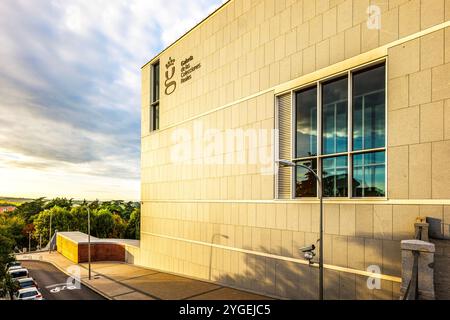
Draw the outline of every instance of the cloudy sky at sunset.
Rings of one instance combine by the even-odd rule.
[[[0,180],[0,196],[31,197],[53,197],[58,196],[93,199],[128,199],[138,200],[140,196],[140,67],[152,57],[204,18],[224,1],[220,0],[88,0],[0,0]]]

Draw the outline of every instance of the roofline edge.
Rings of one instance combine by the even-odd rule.
[[[168,46],[166,47],[155,56],[142,66],[141,69],[145,68],[147,65],[151,64],[157,60],[163,53],[176,44],[181,40],[200,26],[213,16],[215,15],[233,0],[228,0],[224,3],[194,26],[181,36],[178,38]]]

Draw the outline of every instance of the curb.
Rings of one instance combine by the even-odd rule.
[[[53,265],[56,268],[60,271],[67,275],[68,276],[72,276],[69,274],[62,268],[55,263],[50,261],[43,260],[29,259],[21,259],[18,261],[26,261],[41,262]],[[82,284],[91,290],[102,296],[108,300],[114,300],[113,298],[107,295],[101,291],[97,289],[91,285],[85,282],[84,280],[80,279],[81,284]]]

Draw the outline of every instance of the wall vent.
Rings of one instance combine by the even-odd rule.
[[[278,139],[278,158],[284,160],[290,160],[292,157],[292,97],[290,93],[277,97],[277,117]],[[277,194],[279,199],[292,199],[292,168],[286,167],[279,167],[277,176]]]

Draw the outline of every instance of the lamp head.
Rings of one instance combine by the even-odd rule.
[[[296,164],[294,162],[286,160],[277,160],[277,162],[280,166],[285,167],[296,167]]]

